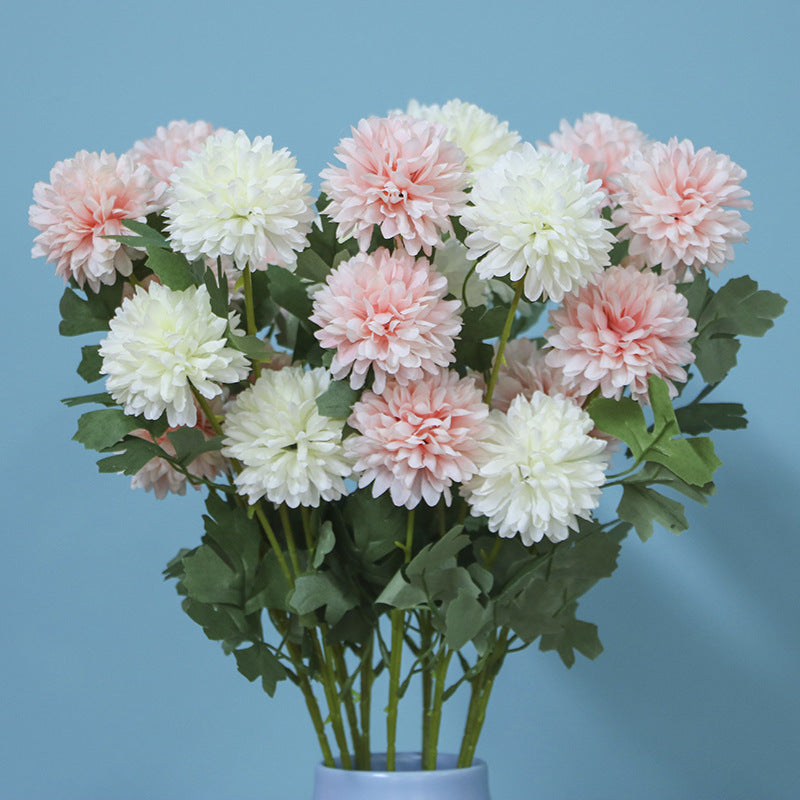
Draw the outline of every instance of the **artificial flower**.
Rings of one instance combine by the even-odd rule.
[[[275,504],[285,503],[290,507],[306,506],[315,507],[322,501],[336,500],[346,493],[344,479],[351,475],[351,462],[345,455],[342,444],[343,420],[329,418],[318,411],[316,399],[328,389],[332,378],[324,368],[306,370],[299,364],[278,370],[265,370],[254,384],[238,394],[229,407],[223,424],[224,438],[223,454],[240,462],[244,468],[235,477],[237,488],[254,503],[264,496]]]
[[[125,227],[125,220],[145,221],[146,215],[156,208],[157,181],[145,166],[137,166],[126,154],[120,157],[104,152],[98,154],[80,150],[73,158],[56,163],[50,173],[50,183],[36,182],[33,194],[35,204],[29,208],[29,223],[40,232],[35,239],[32,256],[45,256],[48,263],[56,263],[56,273],[66,280],[74,279],[81,288],[88,284],[90,291],[99,292],[101,285],[112,285],[119,275],[128,276],[132,271],[131,250],[109,236],[132,235]]]
[[[476,272],[483,278],[509,276],[512,281],[524,280],[524,295],[532,301],[543,297],[558,301],[567,293],[585,285],[590,278],[610,262],[609,253],[614,240],[607,229],[611,225],[596,212],[603,198],[598,181],[587,182],[587,166],[565,154],[556,152],[538,152],[526,142],[520,149],[509,152],[478,175],[470,197],[472,204],[461,217],[462,224],[471,232],[464,240],[469,249],[468,258],[479,261]]]
[[[451,485],[469,479],[476,470],[475,458],[486,431],[485,422],[488,410],[481,398],[481,392],[472,378],[459,378],[456,373],[444,370],[404,386],[391,380],[381,395],[366,391],[355,404],[347,423],[361,435],[348,437],[345,441],[346,450],[355,461],[354,470],[360,474],[359,487],[371,486],[375,498],[389,490],[393,504],[411,509],[423,501],[433,507],[443,496],[448,506],[451,500]]]
[[[223,394],[222,384],[238,382],[249,374],[249,363],[244,354],[228,346],[226,339],[227,321],[212,313],[209,295],[205,286],[176,291],[157,283],[151,283],[148,290],[138,287],[132,298],[126,298],[110,323],[110,332],[101,342],[99,353],[102,358],[101,374],[107,375],[106,388],[116,402],[122,405],[128,415],[141,415],[150,420],[158,419],[165,411],[170,426],[195,425],[198,419],[192,387],[207,400]]]
[[[473,516],[487,516],[489,529],[505,538],[519,535],[523,543],[528,546],[546,537],[555,543],[567,539],[570,529],[577,530],[577,518],[588,519],[598,502],[607,464],[606,443],[589,435],[593,427],[591,417],[568,398],[535,392],[529,400],[520,394],[512,401],[507,414],[493,408],[488,419],[489,432],[483,443],[476,474],[461,488]]]
[[[343,139],[335,150],[344,167],[330,166],[321,173],[323,190],[331,200],[324,212],[338,224],[337,234],[340,240],[354,236],[362,250],[368,249],[374,226],[378,226],[384,238],[400,237],[406,250],[413,256],[422,250],[429,256],[433,247],[441,243],[442,233],[453,233],[450,217],[459,215],[465,206],[467,180],[463,151],[447,139],[445,126],[403,115],[394,115],[384,118],[362,119],[350,137]]]

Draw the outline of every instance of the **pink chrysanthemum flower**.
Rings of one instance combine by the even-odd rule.
[[[359,487],[371,485],[374,498],[389,490],[394,505],[414,508],[423,500],[432,507],[443,497],[450,504],[452,483],[467,481],[476,471],[475,459],[486,432],[487,406],[481,401],[481,392],[471,378],[460,379],[456,373],[444,370],[407,386],[401,386],[392,380],[381,395],[367,391],[354,406],[348,424],[360,433],[345,439],[346,452],[356,460],[354,470],[360,474]]]
[[[155,136],[137,141],[128,153],[135,163],[144,165],[149,168],[158,181],[168,185],[174,169],[185,162],[192,153],[201,150],[206,140],[216,132],[210,123],[204,121],[188,122],[184,120],[170,122],[167,127],[158,126]]]
[[[325,212],[338,224],[337,234],[341,240],[354,235],[363,251],[369,246],[374,224],[378,226],[387,240],[400,235],[408,252],[415,256],[422,249],[428,256],[440,242],[444,232],[452,233],[451,216],[459,216],[466,204],[467,177],[464,152],[446,138],[446,126],[403,115],[394,115],[389,117],[361,119],[351,138],[344,138],[335,150],[344,167],[330,166],[322,172],[322,190],[332,199]]]
[[[124,226],[125,219],[144,221],[147,214],[156,208],[157,181],[145,166],[136,166],[126,154],[120,157],[104,152],[99,154],[80,151],[72,158],[56,163],[50,173],[50,183],[36,182],[33,194],[35,204],[29,208],[29,223],[41,232],[35,239],[32,256],[45,256],[48,263],[56,263],[56,273],[66,281],[73,277],[81,288],[87,283],[92,291],[98,292],[101,284],[112,285],[119,274],[126,276],[131,275],[132,265],[129,250],[117,241],[105,237],[130,233]]]
[[[643,256],[649,266],[661,265],[663,271],[673,271],[676,279],[683,280],[707,267],[716,275],[734,256],[733,243],[745,241],[749,225],[742,220],[739,210],[752,208],[748,191],[739,186],[747,172],[728,158],[706,147],[696,152],[691,141],[673,139],[667,144],[656,142],[631,156],[625,172],[619,177],[620,189],[616,199],[619,204],[612,217],[614,225],[624,226],[618,238],[630,240],[629,251],[632,256]]]
[[[509,340],[503,352],[503,362],[498,371],[497,380],[491,400],[491,407],[496,408],[505,413],[516,396],[521,395],[530,399],[537,390],[552,396],[560,394],[574,400],[579,406],[585,398],[576,387],[566,387],[562,369],[547,364],[545,351],[539,350],[535,341],[524,338]]]
[[[599,387],[603,396],[618,399],[628,386],[634,399],[647,401],[647,380],[650,375],[659,376],[667,382],[672,397],[678,393],[671,381],[685,382],[688,376],[682,367],[695,361],[689,342],[696,335],[695,322],[688,314],[686,297],[678,293],[667,277],[648,271],[639,272],[635,267],[612,267],[576,294],[566,296],[561,307],[550,312],[551,328],[544,334],[552,350],[547,355],[547,364],[563,370],[566,383],[585,396]]]
[[[425,258],[415,259],[403,250],[392,252],[385,248],[380,248],[371,254],[360,253],[339,265],[327,278],[327,284],[314,295],[312,321],[321,327],[315,334],[324,348],[336,348],[330,371],[336,379],[343,379],[350,371],[350,383],[353,388],[363,387],[370,365],[374,373],[374,390],[381,394],[389,375],[403,386],[453,362],[454,338],[461,330],[460,301],[442,299],[448,291],[447,279],[436,272]]]
[[[624,168],[624,163],[629,156],[643,147],[647,138],[633,122],[616,118],[603,113],[590,113],[585,115],[572,126],[563,118],[560,123],[559,131],[551,134],[549,138],[551,147],[556,150],[567,153],[589,165],[588,181],[601,180],[601,190],[607,195],[603,205],[610,205],[609,197],[619,189],[616,180]]]
[[[164,499],[168,493],[184,495],[188,481],[186,476],[177,470],[164,458],[153,458],[132,477],[131,489],[141,488],[147,491],[153,491],[157,499]],[[201,454],[188,465],[186,469],[192,476],[211,481],[228,466],[228,461],[218,449]],[[197,424],[193,426],[202,432],[206,440],[213,438],[216,434],[206,417],[198,410]],[[155,441],[163,449],[168,456],[175,456],[175,449],[167,434],[177,428],[169,428],[167,432]],[[153,441],[151,433],[144,429],[138,429],[131,434],[146,440]],[[218,397],[210,405],[215,413],[221,410],[222,403]],[[201,484],[192,484],[197,491]]]

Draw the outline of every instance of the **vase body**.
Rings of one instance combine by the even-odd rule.
[[[456,769],[457,756],[450,754],[439,754],[436,770],[422,770],[421,753],[398,753],[396,757],[396,771],[386,772],[386,754],[372,754],[370,771],[348,770],[317,765],[312,800],[490,800],[487,765],[483,761],[476,759],[471,767]]]

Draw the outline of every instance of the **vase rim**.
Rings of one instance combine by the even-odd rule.
[[[370,773],[375,774],[396,775],[397,773],[422,771],[422,753],[418,751],[396,753],[395,771],[386,770],[387,753],[370,753]],[[486,770],[487,766],[485,761],[479,758],[474,758],[470,767],[457,767],[458,755],[451,753],[437,753],[437,768],[428,772],[445,773],[450,772],[464,773],[470,770]],[[317,770],[336,772],[355,772],[359,770],[344,770],[341,765],[341,759],[337,757],[333,768],[322,763],[317,764]],[[351,758],[355,764],[355,756],[351,754]]]

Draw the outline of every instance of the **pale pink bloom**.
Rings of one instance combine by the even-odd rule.
[[[678,393],[671,381],[685,382],[688,376],[682,367],[695,361],[689,342],[696,335],[695,322],[688,314],[686,297],[678,293],[667,277],[648,271],[639,272],[635,267],[610,267],[597,280],[573,295],[566,296],[562,306],[550,312],[551,328],[544,334],[552,350],[547,355],[547,365],[562,369],[567,383],[584,396],[599,388],[603,396],[618,399],[628,386],[634,399],[648,401],[647,380],[650,375],[659,376],[667,382],[672,397]]]
[[[629,156],[643,147],[647,139],[634,123],[613,117],[603,113],[590,113],[585,115],[572,126],[563,118],[560,123],[559,132],[552,133],[549,138],[552,148],[569,154],[588,164],[588,181],[601,180],[601,188],[607,198],[602,205],[611,205],[609,197],[619,189],[616,179],[624,169],[624,163]]]
[[[580,406],[585,398],[576,387],[566,387],[563,373],[560,368],[551,366],[546,363],[546,352],[539,349],[535,341],[524,338],[519,338],[508,341],[503,352],[503,362],[498,371],[498,375],[491,401],[491,407],[507,413],[512,400],[520,394],[529,400],[537,390],[552,396],[560,394],[573,400]]]
[[[153,491],[157,499],[164,499],[168,493],[185,495],[187,480],[186,476],[177,470],[165,459],[156,457],[152,459],[132,477],[131,489],[141,488],[147,491]],[[188,465],[187,471],[195,477],[211,481],[228,467],[228,461],[218,449],[201,454]],[[207,440],[216,435],[211,425],[202,412],[198,409],[198,422],[195,427],[201,431]],[[174,457],[176,452],[167,434],[177,428],[171,428],[155,441],[168,455]],[[152,435],[145,429],[132,431],[132,435],[153,442]],[[213,412],[221,410],[222,404],[218,398],[210,404]],[[200,483],[193,487],[199,489]]]
[[[749,225],[742,220],[739,210],[752,208],[748,191],[739,186],[747,172],[728,158],[705,147],[696,152],[691,141],[673,139],[667,144],[655,142],[631,156],[625,172],[619,177],[620,190],[616,198],[619,205],[611,217],[615,226],[624,226],[618,238],[630,240],[629,251],[632,256],[643,256],[650,267],[661,265],[663,271],[671,271],[678,280],[689,279],[706,267],[717,275],[726,262],[734,258],[733,243],[745,241]]]
[[[471,378],[460,379],[455,372],[443,370],[407,386],[391,381],[380,396],[368,390],[354,406],[348,424],[360,433],[344,439],[346,451],[356,462],[354,470],[360,474],[359,487],[371,485],[374,498],[389,490],[394,505],[414,508],[423,500],[432,507],[443,497],[448,505],[451,500],[451,485],[470,479],[476,470],[475,460],[486,432],[487,406],[481,401],[481,392]]]
[[[368,249],[374,225],[378,225],[383,236],[388,239],[400,236],[407,251],[415,256],[421,249],[429,256],[433,247],[440,245],[443,232],[452,233],[451,216],[459,216],[465,206],[467,179],[464,152],[446,139],[446,126],[404,115],[394,115],[389,117],[361,119],[351,138],[344,138],[335,150],[344,167],[330,166],[322,172],[322,190],[332,199],[325,212],[338,224],[337,236],[341,239],[356,237],[362,250]]]
[[[389,375],[403,386],[454,362],[454,340],[461,328],[460,301],[443,299],[448,290],[447,279],[433,269],[426,258],[415,259],[401,248],[392,253],[387,248],[380,248],[371,254],[361,253],[342,263],[328,276],[326,285],[314,294],[313,314],[310,319],[321,328],[314,333],[324,348],[337,348],[330,367],[334,377],[341,380],[349,373],[352,388],[363,387],[370,366],[374,373],[374,391],[381,393]]]
[[[153,137],[137,141],[128,153],[136,164],[142,164],[150,169],[156,179],[164,184],[169,185],[172,172],[189,158],[192,153],[200,150],[208,137],[215,134],[215,129],[211,124],[204,121],[189,122],[182,120],[170,122],[167,127],[159,126]]]
[[[42,233],[36,236],[32,256],[45,256],[48,263],[56,263],[56,273],[66,280],[73,278],[81,288],[87,283],[92,291],[98,292],[101,284],[112,285],[119,274],[126,276],[131,275],[132,265],[129,249],[107,236],[131,234],[124,226],[125,219],[145,222],[146,215],[156,208],[157,181],[145,166],[136,166],[127,155],[119,157],[103,152],[99,154],[80,151],[72,158],[56,163],[50,173],[50,183],[36,182],[33,194],[35,204],[29,208],[29,223]]]

